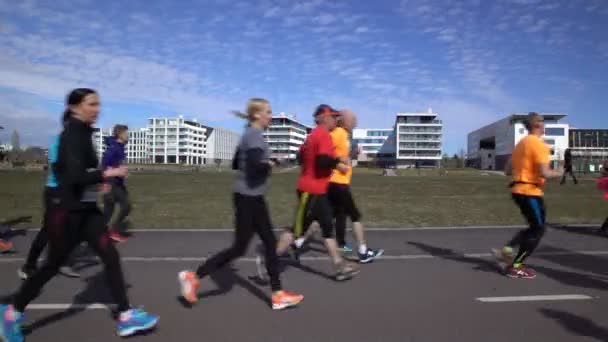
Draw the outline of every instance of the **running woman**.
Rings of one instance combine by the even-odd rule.
[[[244,255],[253,237],[257,233],[265,247],[267,272],[270,276],[272,293],[271,305],[273,310],[280,310],[297,305],[303,300],[303,296],[283,290],[280,279],[278,258],[275,250],[277,245],[265,197],[269,187],[269,179],[272,169],[275,164],[270,158],[269,147],[263,136],[263,131],[270,124],[272,113],[270,104],[266,99],[255,98],[248,101],[246,114],[236,113],[240,117],[246,118],[249,122],[238,146],[233,161],[233,169],[238,170],[233,192],[233,200],[236,226],[233,245],[213,256],[200,266],[196,272],[184,271],[179,273],[178,278],[181,288],[181,293],[184,299],[194,305],[198,300],[199,280],[209,275],[227,265],[232,261]]]
[[[128,238],[127,230],[128,224],[127,219],[131,210],[131,205],[124,177],[116,177],[110,179],[107,183],[110,190],[104,194],[104,216],[110,231],[110,238],[116,242],[125,242]],[[102,160],[102,170],[120,167],[124,163],[126,158],[125,147],[128,142],[129,133],[127,125],[116,125],[113,130],[113,136],[106,139],[106,148]],[[112,224],[112,221],[116,206],[118,206],[118,213]]]
[[[292,231],[287,231],[282,234],[277,249],[277,255],[284,255],[291,248],[295,238],[301,237],[315,220],[321,229],[325,245],[335,269],[335,279],[339,281],[350,279],[360,271],[357,265],[344,260],[338,250],[338,246],[333,234],[332,210],[328,199],[327,192],[330,178],[335,168],[345,173],[348,171],[349,157],[336,158],[335,152],[330,132],[336,128],[339,112],[327,105],[321,105],[315,110],[314,117],[317,125],[306,139],[300,150],[299,156],[301,167],[301,172],[297,186],[297,192],[299,201],[295,224]]]
[[[603,163],[601,171],[601,177],[604,178],[604,182],[608,182],[608,181],[605,180],[608,179],[608,160],[607,160]],[[600,232],[604,234],[608,234],[608,218],[606,218],[600,229]],[[604,193],[604,198],[608,200],[608,192]]]
[[[511,160],[512,178],[512,198],[529,224],[529,228],[519,232],[500,250],[493,250],[498,260],[507,264],[506,275],[513,278],[533,279],[537,276],[534,270],[524,265],[525,259],[530,256],[538,245],[545,231],[545,220],[546,214],[542,188],[546,179],[559,177],[563,176],[563,168],[556,170],[551,170],[549,165],[550,159],[550,147],[540,138],[544,133],[544,121],[542,116],[537,113],[529,113],[524,123],[530,134],[519,142],[513,151]],[[513,256],[513,248],[520,246],[517,255]]]
[[[42,227],[37,234],[31,246],[24,266],[18,270],[19,277],[24,280],[32,276],[36,271],[38,267],[38,260],[42,252],[49,242],[48,229],[47,227],[54,211],[58,209],[58,205],[60,201],[60,195],[54,169],[57,161],[60,136],[54,138],[49,147],[48,154],[48,172],[44,192],[44,210]],[[66,276],[76,278],[80,276],[77,272],[73,270],[72,265],[68,264],[60,268],[60,273]],[[67,111],[62,119],[63,128],[69,123],[70,113]]]
[[[1,238],[0,239],[0,254],[6,253],[12,251],[13,249],[13,243],[10,241],[5,240]]]
[[[12,305],[0,305],[0,340],[11,342],[23,342],[21,327],[26,306],[37,297],[44,285],[57,274],[60,266],[64,264],[73,249],[82,241],[86,241],[95,251],[104,264],[110,291],[118,307],[119,316],[117,334],[124,337],[153,328],[160,319],[139,309],[131,309],[127,296],[119,255],[114,245],[110,243],[103,216],[96,204],[97,194],[97,186],[112,177],[125,177],[129,173],[125,167],[102,171],[98,169],[98,161],[92,142],[92,125],[96,122],[100,109],[100,100],[98,94],[92,89],[80,88],[72,91],[67,98],[66,111],[71,117],[60,137],[58,158],[55,164],[55,170],[60,192],[60,202],[57,210],[53,210],[47,226],[49,237],[49,256],[44,266],[31,277],[25,280],[13,299]]]

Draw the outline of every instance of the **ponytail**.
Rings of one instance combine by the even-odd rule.
[[[248,120],[248,124],[255,120],[255,114],[259,111],[265,110],[266,106],[270,104],[268,100],[261,98],[253,98],[248,101],[247,105],[246,112],[244,113],[240,111],[232,111],[232,114],[239,118],[243,119]]]
[[[63,126],[65,126],[69,120],[71,118],[72,114],[71,110],[68,108],[67,107],[63,113],[62,117],[62,121],[61,122]]]
[[[231,111],[232,114],[241,119],[249,119],[249,115],[240,111],[232,110],[234,111]]]

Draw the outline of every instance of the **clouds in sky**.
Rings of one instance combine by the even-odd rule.
[[[195,2],[179,3],[163,0],[149,1],[146,6],[133,2],[110,1],[101,3],[90,0],[20,1],[0,0],[0,95],[3,101],[0,118],[24,130],[29,116],[39,120],[46,116],[54,123],[57,108],[48,105],[49,101],[61,101],[68,90],[77,86],[87,86],[99,89],[107,108],[120,108],[120,112],[106,112],[104,123],[120,121],[126,114],[132,120],[162,113],[180,113],[209,122],[221,122],[236,128],[226,113],[242,106],[248,97],[263,96],[272,100],[275,110],[295,113],[306,119],[318,103],[327,102],[339,107],[351,107],[360,113],[362,125],[388,127],[394,122],[394,112],[424,110],[430,106],[440,113],[446,125],[446,146],[449,152],[462,148],[467,130],[514,111],[547,110],[569,112],[573,122],[588,123],[607,105],[600,89],[606,90],[608,47],[605,42],[608,18],[608,4],[600,0],[519,0],[479,1],[415,0],[363,2],[310,0],[209,1],[202,5]]]

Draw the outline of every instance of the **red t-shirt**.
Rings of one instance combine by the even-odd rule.
[[[329,131],[321,126],[316,126],[312,131],[303,144],[300,149],[301,174],[298,181],[297,190],[317,195],[326,193],[333,170],[333,168],[324,168],[316,166],[316,157],[320,155],[327,155],[335,159],[334,146]]]

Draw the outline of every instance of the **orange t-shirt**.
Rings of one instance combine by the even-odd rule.
[[[540,137],[533,135],[528,135],[519,142],[513,151],[512,156],[512,170],[514,186],[512,188],[512,193],[530,196],[543,196],[543,192],[542,187],[545,181],[541,173],[539,164],[548,164],[550,161],[550,148]]]
[[[345,157],[349,157],[350,153],[350,145],[349,134],[347,130],[341,127],[337,127],[331,132],[331,136],[333,143],[335,151],[335,156],[338,158]],[[352,176],[352,168],[350,165],[347,172],[343,173],[335,169],[330,180],[331,183],[342,184],[350,184]]]

